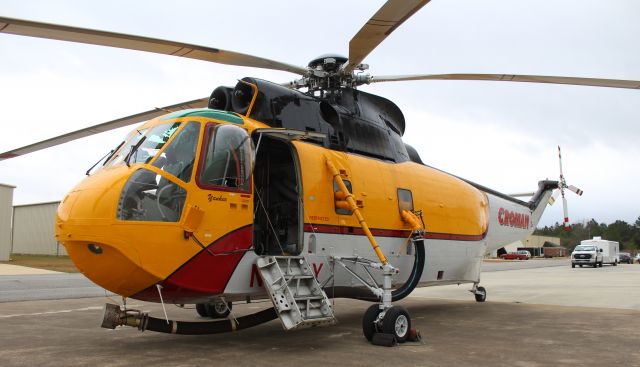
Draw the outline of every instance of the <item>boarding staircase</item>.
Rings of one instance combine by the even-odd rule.
[[[329,299],[320,286],[309,265],[303,256],[263,256],[257,259],[257,266],[263,279],[264,286],[268,292],[284,328],[288,330],[306,327],[335,324],[336,320]]]

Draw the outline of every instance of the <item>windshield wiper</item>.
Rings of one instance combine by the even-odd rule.
[[[103,165],[109,160],[112,158],[116,151],[118,151],[120,148],[125,142],[123,141],[114,149],[109,152],[104,156],[101,158],[93,165],[87,170],[85,174],[89,177],[90,172],[101,162],[103,162]]]
[[[130,163],[129,161],[131,157],[138,149],[144,141],[146,138],[146,136],[143,136],[135,145],[131,146],[130,152],[127,155],[124,160],[127,166],[130,167]]]

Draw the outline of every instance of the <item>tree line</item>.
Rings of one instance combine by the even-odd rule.
[[[534,235],[558,237],[562,240],[560,244],[570,250],[571,250],[583,240],[590,239],[595,236],[599,236],[607,240],[619,242],[621,250],[640,250],[640,215],[633,224],[628,223],[622,220],[617,220],[611,224],[599,223],[593,219],[580,223],[571,224],[571,232],[566,232],[563,224],[557,222],[552,226],[546,226],[542,228],[538,228],[534,231]]]

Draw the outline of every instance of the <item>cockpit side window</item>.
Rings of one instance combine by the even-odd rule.
[[[153,166],[169,173],[187,183],[190,181],[193,170],[200,131],[200,123],[191,121],[182,128],[171,142],[154,162]]]
[[[200,187],[208,189],[218,189],[250,192],[250,177],[252,169],[252,161],[253,155],[251,141],[247,132],[243,129],[234,125],[219,125],[209,124],[206,129],[204,143],[201,155],[197,182]]]

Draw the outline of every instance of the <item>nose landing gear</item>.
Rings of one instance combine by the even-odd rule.
[[[218,300],[210,303],[204,303],[196,304],[196,310],[198,314],[202,317],[217,319],[226,318],[230,314],[232,307],[232,302],[226,302],[223,300]]]

